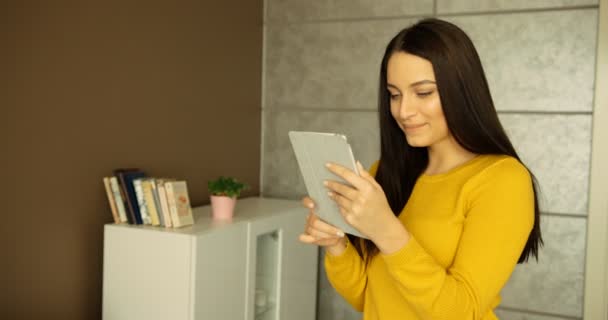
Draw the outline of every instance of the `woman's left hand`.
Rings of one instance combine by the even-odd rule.
[[[342,214],[347,223],[351,225],[378,245],[388,236],[390,236],[388,232],[396,228],[405,233],[407,242],[407,233],[398,219],[392,211],[382,188],[370,174],[363,167],[357,160],[357,165],[360,175],[346,168],[336,164],[328,164],[327,168],[333,173],[347,181],[353,187],[342,184],[336,181],[326,181],[325,186],[330,190],[329,195],[339,206]]]

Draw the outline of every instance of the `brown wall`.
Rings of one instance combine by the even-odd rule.
[[[193,205],[208,204],[207,181],[221,174],[235,176],[253,187],[242,196],[259,195],[260,120],[262,41],[262,0],[218,1],[136,1],[116,0],[94,1],[13,1],[0,3],[1,48],[0,57],[0,119],[2,151],[2,188],[1,233],[0,319],[99,319],[101,313],[103,224],[112,221],[101,179],[118,167],[140,167],[152,176],[170,176],[187,180]]]

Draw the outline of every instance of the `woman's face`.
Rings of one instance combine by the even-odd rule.
[[[437,88],[432,64],[427,60],[417,56],[402,52],[397,52],[390,56],[387,67],[387,87],[389,92],[391,113],[405,135],[409,145],[415,147],[429,147],[447,140],[451,137],[442,109],[440,98]]]

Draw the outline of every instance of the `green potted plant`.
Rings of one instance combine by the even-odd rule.
[[[210,195],[212,210],[212,215],[214,219],[221,220],[228,220],[232,219],[236,200],[240,195],[241,192],[249,188],[247,184],[240,182],[234,178],[220,176],[218,179],[209,181],[208,184]]]

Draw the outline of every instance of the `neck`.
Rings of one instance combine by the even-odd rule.
[[[477,155],[462,147],[451,135],[449,137],[432,145],[427,148],[428,152],[429,163],[425,171],[425,174],[430,175],[439,174],[447,172],[454,168],[459,166],[474,158]]]

